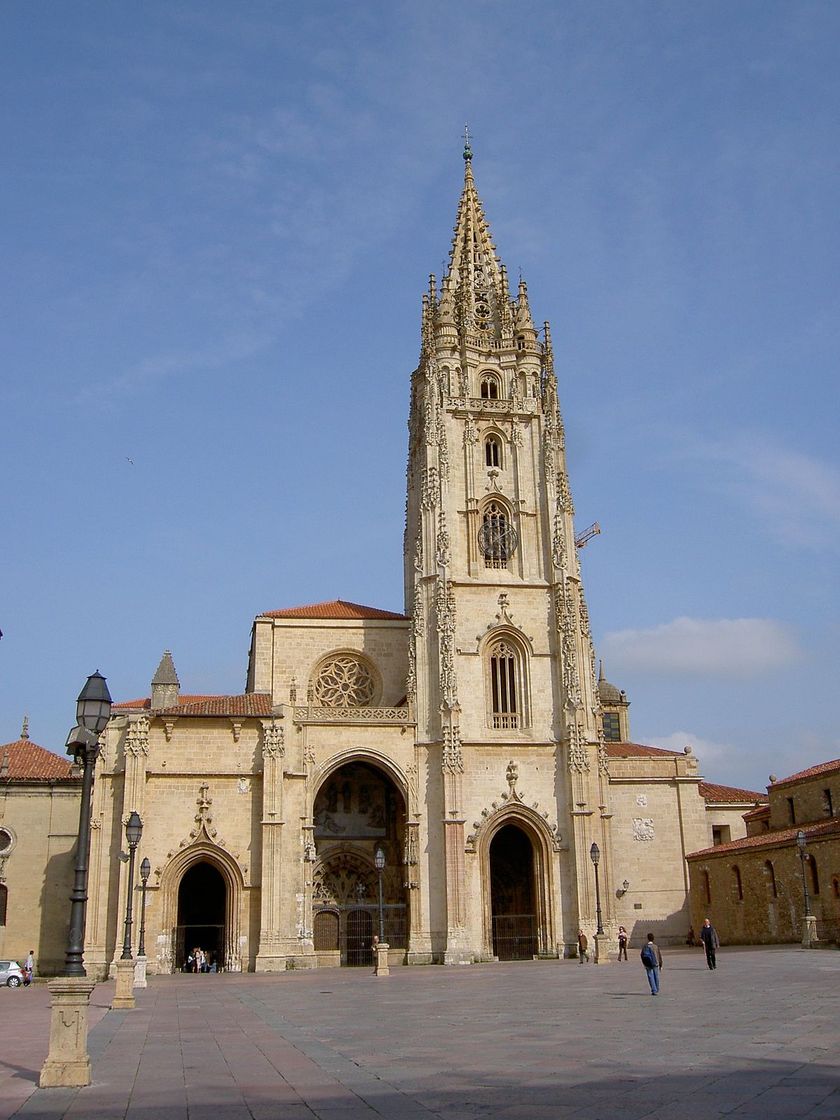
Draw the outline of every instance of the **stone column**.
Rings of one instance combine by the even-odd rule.
[[[378,942],[375,946],[375,974],[378,977],[390,975],[388,955],[389,951],[389,944],[384,942]]]
[[[96,982],[88,977],[58,977],[47,983],[51,994],[50,1036],[48,1056],[40,1072],[39,1083],[40,1088],[57,1087],[83,1087],[91,1084],[91,1063],[87,1052],[89,999]]]
[[[281,845],[283,830],[283,768],[285,755],[284,730],[278,722],[273,720],[263,725],[263,800],[261,830],[262,838],[260,935],[256,964],[256,971],[283,971],[286,966],[286,958],[281,948],[280,918],[281,914]]]

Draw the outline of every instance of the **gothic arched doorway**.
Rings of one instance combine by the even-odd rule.
[[[491,840],[489,852],[493,953],[500,960],[532,959],[538,950],[537,919],[535,900],[534,853],[531,841],[526,833],[514,824],[507,824],[500,828]]]
[[[381,848],[386,858],[382,878],[384,936],[392,949],[406,949],[408,936],[408,916],[405,861],[405,798],[392,780],[381,770],[367,762],[353,761],[332,772],[323,782],[315,798],[313,816],[316,859],[313,874],[313,929],[320,964],[372,965],[372,938],[379,928],[379,876],[375,864],[376,849]]]
[[[189,954],[197,947],[202,948],[208,956],[209,961],[215,963],[220,971],[225,967],[225,954],[227,910],[227,889],[223,875],[212,863],[203,860],[194,864],[183,874],[178,891],[177,925],[176,929],[175,968],[181,970]]]

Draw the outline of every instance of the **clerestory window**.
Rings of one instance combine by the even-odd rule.
[[[495,400],[499,399],[499,384],[498,380],[494,374],[486,373],[481,375],[480,388],[480,398],[485,399]]]

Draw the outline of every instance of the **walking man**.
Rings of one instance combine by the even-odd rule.
[[[660,990],[660,972],[663,966],[661,951],[655,942],[654,933],[650,932],[647,935],[647,943],[642,949],[640,954],[646,973],[652,995],[657,996]]]
[[[578,951],[579,963],[581,964],[589,961],[588,947],[588,940],[586,935],[581,928],[578,934]]]
[[[701,940],[704,947],[708,968],[712,970],[716,969],[716,951],[720,946],[719,938],[716,929],[712,925],[709,918],[705,917],[703,925],[700,935]]]

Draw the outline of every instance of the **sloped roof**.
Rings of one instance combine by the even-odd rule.
[[[179,696],[177,704],[163,709],[155,709],[155,714],[185,716],[232,716],[255,717],[270,716],[272,712],[272,699],[269,693],[247,693],[235,695],[192,695],[186,694]],[[150,697],[116,703],[112,706],[112,710],[151,710]]]
[[[758,802],[763,805],[768,803],[767,794],[740,788],[701,781],[699,788],[701,794],[707,802],[742,804],[748,803],[752,805]]]
[[[363,620],[368,619],[407,620],[407,615],[340,600],[330,601],[271,611],[263,612],[257,617],[314,619],[333,620],[340,619]]]
[[[229,717],[257,717],[270,716],[272,712],[272,696],[267,693],[248,693],[240,695],[182,698],[177,706],[158,710],[155,714],[166,715],[210,717],[214,716]]]
[[[816,777],[836,772],[840,772],[840,759],[830,761],[816,765],[779,780],[773,783],[773,789]]]
[[[46,749],[27,739],[23,739],[0,745],[0,765],[5,779],[19,781],[46,781],[79,780],[73,772],[72,762]]]
[[[112,710],[150,710],[151,706],[151,701],[150,697],[146,697],[125,701],[116,702],[112,704]],[[178,704],[191,704],[202,701],[218,699],[215,695],[209,694],[181,694],[178,699]]]
[[[608,757],[613,758],[670,757],[678,757],[683,753],[655,747],[627,742],[607,742],[605,746]]]
[[[697,851],[686,856],[690,860],[725,854],[732,854],[742,851],[765,847],[782,847],[795,844],[798,831],[804,831],[808,842],[840,834],[840,817],[834,817],[816,824],[797,825],[783,829],[760,833],[733,841]]]

